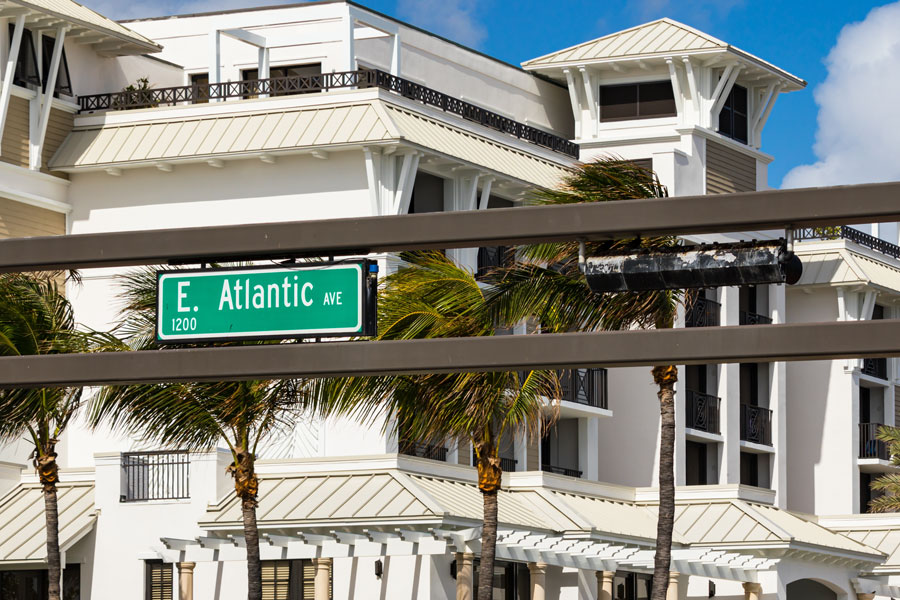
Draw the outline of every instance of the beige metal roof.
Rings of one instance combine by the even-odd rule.
[[[540,187],[554,187],[567,171],[565,166],[502,144],[494,140],[387,103],[381,100],[369,100],[356,103],[329,104],[291,109],[228,113],[163,119],[165,113],[160,113],[160,120],[78,127],[69,135],[50,162],[52,170],[67,171],[145,166],[164,161],[221,159],[249,154],[270,153],[394,141],[403,141]]]
[[[19,6],[28,8],[39,13],[54,16],[65,22],[81,26],[90,30],[105,34],[127,44],[112,53],[119,54],[127,54],[159,51],[161,47],[153,41],[94,11],[71,0],[5,0],[1,6]]]
[[[900,294],[900,269],[887,263],[856,252],[847,247],[834,247],[835,242],[812,242],[796,246],[796,251],[803,264],[803,273],[797,285],[870,285],[889,292]],[[824,245],[820,250],[815,247]]]
[[[568,509],[567,514],[579,516],[589,528],[615,535],[656,540],[656,515],[646,508],[629,503],[608,499],[555,491],[551,491],[552,497],[563,507]],[[684,543],[680,536],[676,531],[673,536],[674,543]]]
[[[39,484],[21,484],[0,499],[0,563],[42,562],[46,560],[46,527],[43,492]],[[94,485],[93,482],[58,484],[59,537],[61,549],[66,549],[76,542],[92,528],[96,517],[94,502]]]
[[[848,529],[837,527],[833,528],[851,539],[886,554],[887,558],[879,570],[890,570],[895,571],[900,569],[900,529],[895,528],[881,528],[877,526],[870,528]]]
[[[677,504],[674,528],[689,544],[739,546],[763,544],[796,544],[859,554],[869,554],[876,560],[878,553],[869,547],[788,511],[766,505],[737,500]]]
[[[584,64],[592,62],[626,58],[640,58],[663,57],[674,54],[686,54],[716,51],[729,51],[766,67],[795,84],[805,87],[805,81],[761,59],[734,47],[725,42],[689,26],[668,18],[664,18],[647,23],[539,57],[522,63],[523,67],[530,70],[553,66]]]

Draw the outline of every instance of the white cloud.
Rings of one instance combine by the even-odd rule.
[[[474,14],[478,8],[479,0],[398,0],[397,10],[400,18],[407,20],[413,24],[468,46],[477,47],[487,38],[487,31]]]
[[[819,106],[818,127],[814,151],[818,160],[813,164],[796,167],[785,176],[781,187],[806,187],[894,180],[900,180],[900,113],[900,76],[900,1],[871,11],[863,21],[845,26],[826,60],[828,75],[824,82],[815,89],[815,100]]]

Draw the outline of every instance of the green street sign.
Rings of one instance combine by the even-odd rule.
[[[257,339],[282,339],[316,337],[338,337],[350,335],[375,335],[375,308],[378,267],[372,260],[350,262],[303,264],[285,266],[214,269],[210,270],[174,270],[158,272],[157,297],[157,340],[166,343],[179,343]]]

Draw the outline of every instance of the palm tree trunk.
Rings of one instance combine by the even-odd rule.
[[[479,486],[483,499],[483,518],[480,561],[477,594],[478,600],[492,600],[493,586],[493,577],[497,536],[498,514],[498,493],[500,486],[502,471],[500,465],[500,459],[487,449],[480,449],[477,462]]]
[[[659,468],[659,504],[657,530],[657,538],[652,586],[652,600],[666,600],[671,560],[671,549],[675,508],[674,463],[674,451],[675,433],[674,386],[677,380],[677,366],[665,366],[652,369],[654,380],[659,388],[658,394],[661,418]]]
[[[241,502],[242,516],[247,559],[248,581],[248,600],[262,600],[262,588],[261,565],[259,545],[259,535],[256,516],[256,510],[258,503],[258,479],[255,473],[255,458],[249,451],[239,447],[235,452],[236,462],[228,468],[235,480],[235,491]]]
[[[50,452],[35,459],[35,465],[38,471],[39,479],[42,484],[45,508],[48,572],[48,600],[60,600],[61,594],[60,586],[61,578],[61,559],[59,545],[59,525],[57,496],[58,466],[56,462],[56,454],[51,448]]]

